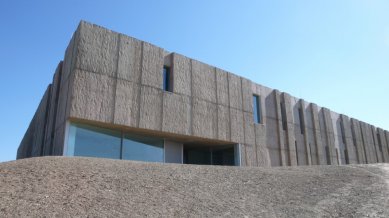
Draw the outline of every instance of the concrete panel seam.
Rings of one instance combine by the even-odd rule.
[[[193,134],[193,96],[192,98],[193,94],[193,66],[192,59],[190,59],[190,67],[189,65],[190,71],[190,87],[191,91],[190,102],[191,106],[190,107],[190,125],[189,130],[190,134]]]
[[[216,123],[216,138],[219,138],[219,121],[218,116],[219,118],[218,98],[218,94],[217,96],[218,91],[218,87],[216,67],[213,67],[215,83],[215,87],[216,99],[216,118],[217,116]]]
[[[231,113],[230,98],[230,86],[229,82],[230,84],[228,73],[227,74],[227,90],[228,100],[227,105],[228,103],[228,108],[229,124],[229,136],[228,138],[231,142],[231,137],[232,139],[231,134],[232,136],[231,132],[232,130],[231,123],[232,123],[231,120]]]
[[[139,103],[137,118],[137,122],[136,127],[139,127],[140,123],[141,106],[141,86],[138,91],[138,105]],[[140,72],[141,70],[138,83],[140,85],[142,84],[143,68],[143,59],[144,53],[143,55],[144,46],[144,42],[142,42],[141,45],[141,67]]]
[[[115,118],[116,104],[117,86],[118,80],[119,62],[120,49],[121,39],[121,34],[118,34],[117,52],[117,57],[118,57],[116,61],[116,69],[114,82],[113,87],[114,85],[113,98],[113,104],[112,117],[112,121],[110,122],[114,123]]]
[[[245,119],[245,115],[243,111],[243,96],[242,79],[243,78],[239,77],[240,85],[241,92],[241,96],[242,102],[241,101],[242,106],[242,110],[241,108],[243,115],[243,128],[244,126],[243,131],[244,131],[243,135],[243,139],[246,144],[246,126]],[[246,163],[247,161],[247,155],[246,157]]]

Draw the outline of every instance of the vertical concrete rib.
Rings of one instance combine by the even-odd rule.
[[[361,163],[366,163],[365,153],[363,147],[362,137],[361,134],[361,130],[359,121],[355,119],[351,119],[352,129],[354,144],[356,148],[358,160],[358,163],[363,164]]]
[[[295,140],[294,131],[293,114],[290,95],[286,93],[282,93],[282,96],[285,107],[286,112],[287,128],[286,132],[287,136],[287,141],[289,154],[290,166],[298,166],[296,152]]]
[[[332,121],[331,117],[330,110],[326,108],[322,108],[324,117],[325,133],[327,143],[329,152],[329,164],[332,165],[337,165],[337,161],[335,151],[335,139]]]
[[[285,141],[284,132],[282,124],[281,105],[280,93],[278,90],[274,90],[273,93],[274,96],[276,113],[277,123],[278,142],[280,151],[280,155],[281,165],[284,166],[288,166],[289,164],[286,156],[288,155],[287,150],[287,149],[285,146]]]
[[[387,154],[386,164],[387,163],[389,163],[389,132],[387,131],[383,131],[383,136],[386,140],[386,147],[383,146],[383,150],[386,150],[383,152]]]
[[[57,117],[58,101],[59,96],[62,73],[63,61],[61,61],[58,65],[55,73],[53,79],[52,85],[51,104],[48,121],[48,128],[46,138],[46,147],[44,153],[44,155],[52,155],[53,145],[54,136]]]
[[[213,67],[214,75],[215,85],[216,101],[216,118],[217,116],[216,123],[216,138],[220,138],[218,137],[219,135],[219,110],[218,106],[219,102],[218,104],[219,101],[217,93],[218,93],[218,87],[216,67]]]
[[[364,124],[363,122],[359,122],[359,124],[361,135],[362,147],[364,155],[365,160],[364,158],[365,163],[371,163],[370,158],[369,152],[367,148],[366,131],[365,127],[364,129]]]
[[[141,63],[140,74],[138,83],[139,85],[142,84],[143,71],[144,67],[143,68],[144,60],[144,42],[142,42],[141,45]],[[140,125],[140,117],[141,111],[140,107],[141,103],[141,86],[138,90],[138,98],[137,102],[139,106],[138,108],[137,117],[137,122],[136,127],[139,127]]]
[[[117,87],[118,80],[119,62],[121,38],[121,34],[118,34],[117,50],[116,67],[116,72],[114,74],[114,81],[113,86],[114,84],[113,94],[112,99],[113,97],[113,102],[112,119],[112,123],[114,123],[115,117],[116,105]]]
[[[370,125],[366,123],[365,125],[366,131],[367,142],[367,146],[368,150],[369,150],[371,163],[377,163],[376,155],[375,146],[373,143],[372,131],[371,130],[371,125]]]
[[[322,139],[320,128],[319,117],[318,112],[318,108],[316,104],[312,103],[310,104],[312,115],[312,119],[314,135],[314,139],[317,153],[317,155],[318,164],[321,165],[327,164],[326,163],[323,152],[323,147],[321,137]]]
[[[383,162],[389,162],[389,156],[388,149],[386,149],[388,145],[388,142],[385,136],[385,133],[383,129],[378,128],[377,133],[378,131],[379,142],[381,142],[380,150],[382,155],[382,158]]]
[[[243,128],[244,126],[243,131],[244,131],[243,135],[244,143],[246,143],[246,133],[247,129],[246,131],[245,115],[243,112],[243,92],[242,83],[242,79],[243,78],[239,77],[240,87],[240,92],[242,101],[241,102],[242,106],[241,110],[242,108],[243,118]],[[247,159],[247,154],[246,156],[246,161]]]
[[[354,164],[358,163],[358,158],[356,152],[355,146],[353,143],[352,130],[349,118],[345,115],[341,115],[341,125],[342,131],[344,135],[345,141],[345,146],[347,151],[346,153],[349,164]]]
[[[228,96],[227,100],[228,110],[229,122],[228,127],[229,125],[229,136],[227,137],[231,142],[231,130],[232,132],[231,125],[231,117],[230,102],[230,93],[229,89],[230,85],[229,82],[229,78],[228,73],[226,73],[227,79],[227,96]]]
[[[48,95],[46,100],[43,121],[43,133],[41,143],[40,157],[44,155],[44,149],[46,146],[45,140],[47,135],[47,134],[51,134],[48,132],[48,125],[49,119],[48,121],[49,111],[50,111],[52,106],[51,102],[52,88],[52,84],[50,84],[47,89],[48,93]]]
[[[378,142],[377,133],[376,126],[375,128],[372,124],[371,126],[372,136],[374,148],[375,153],[376,163],[380,162],[381,163],[383,162],[382,157],[382,153],[380,151]]]
[[[311,150],[309,146],[308,133],[306,118],[305,105],[305,103],[303,99],[300,99],[299,101],[299,105],[301,109],[302,115],[301,119],[302,119],[301,123],[303,124],[304,134],[304,140],[306,155],[305,153],[307,162],[308,165],[312,165],[311,154]]]

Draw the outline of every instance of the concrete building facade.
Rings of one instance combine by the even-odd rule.
[[[245,78],[176,53],[171,53],[149,43],[82,21],[73,36],[66,50],[64,60],[59,63],[54,75],[52,84],[49,85],[18,149],[17,158],[23,158],[48,155],[89,156],[123,159],[177,163],[259,166],[332,165],[389,162],[389,132],[371,125],[294,97],[286,93],[257,84]]]

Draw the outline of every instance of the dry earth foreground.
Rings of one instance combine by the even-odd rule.
[[[127,161],[89,158],[43,157],[0,163],[0,217],[72,217],[76,216],[105,217],[134,217],[138,216],[165,217],[213,217],[217,216],[236,217],[389,217],[389,164],[330,166],[260,168],[238,167],[224,167],[146,163]]]

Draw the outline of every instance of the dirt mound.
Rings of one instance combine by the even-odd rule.
[[[233,217],[285,217],[302,216],[307,217],[326,216],[389,217],[389,164],[272,168],[253,168],[160,164],[92,158],[45,157],[20,160],[0,164],[0,217],[15,216],[68,216],[131,217],[135,216],[202,217],[228,216]]]

